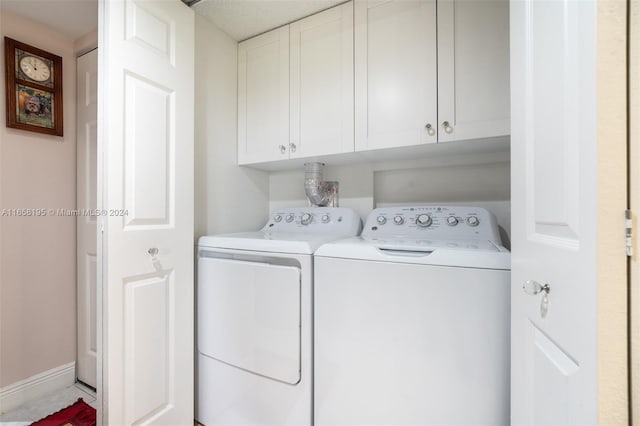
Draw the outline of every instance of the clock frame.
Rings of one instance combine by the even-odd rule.
[[[5,60],[6,100],[7,115],[6,127],[59,136],[63,136],[63,121],[62,58],[39,48],[5,37],[4,40]],[[49,78],[43,81],[39,81],[29,78],[20,67],[20,59],[32,56],[44,62],[49,68]]]

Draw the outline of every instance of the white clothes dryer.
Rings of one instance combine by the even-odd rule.
[[[198,249],[197,319],[198,369],[197,421],[208,426],[225,425],[312,425],[312,310],[313,252],[328,241],[360,234],[361,220],[353,210],[345,208],[293,208],[276,211],[261,231],[200,237]]]
[[[483,208],[451,206],[418,206],[376,209],[368,216],[361,237],[332,242],[320,247],[315,257],[314,316],[314,364],[315,368],[314,409],[316,425],[508,425],[510,414],[510,253],[502,246],[494,216]]]

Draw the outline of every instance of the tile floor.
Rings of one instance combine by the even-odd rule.
[[[85,402],[96,409],[96,394],[90,389],[78,383],[44,396],[36,400],[26,403],[7,413],[0,415],[0,425],[5,426],[26,426],[37,420],[39,420],[74,403],[78,398],[82,398]]]

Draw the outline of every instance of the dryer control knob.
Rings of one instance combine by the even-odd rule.
[[[402,225],[404,223],[404,219],[403,217],[399,215],[394,217],[394,223],[397,225]]]
[[[379,225],[383,225],[385,224],[387,220],[384,216],[380,215],[381,216],[378,216],[376,220]]]
[[[330,221],[330,217],[329,214],[324,214],[321,218],[322,223],[328,223]]]
[[[282,218],[282,216],[280,215],[275,215],[273,219],[276,222],[281,222]]]
[[[467,222],[469,226],[475,227],[479,225],[479,220],[478,218],[474,216],[471,216],[467,218]]]
[[[304,213],[301,217],[301,223],[304,225],[308,225],[312,220],[312,215],[308,213]]]
[[[293,214],[288,214],[290,215],[287,215],[285,219],[287,223],[289,223],[293,222],[294,218],[295,218]]]
[[[451,216],[447,217],[447,224],[450,226],[454,226],[458,225],[459,221],[455,216]]]
[[[416,224],[421,227],[428,227],[432,224],[432,220],[430,216],[427,214],[421,214],[417,216],[416,220]]]

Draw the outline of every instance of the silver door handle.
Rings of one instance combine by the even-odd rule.
[[[450,134],[451,133],[453,132],[453,128],[448,121],[444,121],[442,124],[443,127],[445,132]]]
[[[534,296],[543,292],[548,295],[550,291],[550,287],[548,283],[543,285],[534,280],[527,280],[523,285],[523,290],[526,294]]]
[[[290,143],[290,151],[293,153],[295,153],[297,148],[295,143]]]
[[[540,314],[541,318],[545,318],[547,316],[549,308],[549,300],[550,286],[546,283],[543,285],[534,280],[527,280],[523,285],[523,290],[526,294],[534,296],[542,293],[543,295],[540,304]]]
[[[427,131],[428,135],[433,136],[435,135],[435,130],[431,124],[429,123],[427,123],[425,127],[425,128]]]
[[[281,154],[285,154],[287,149],[286,146],[282,145],[279,145],[279,149],[281,153]]]
[[[148,254],[152,256],[152,257],[156,257],[157,256],[159,251],[158,248],[149,248],[148,250]]]

